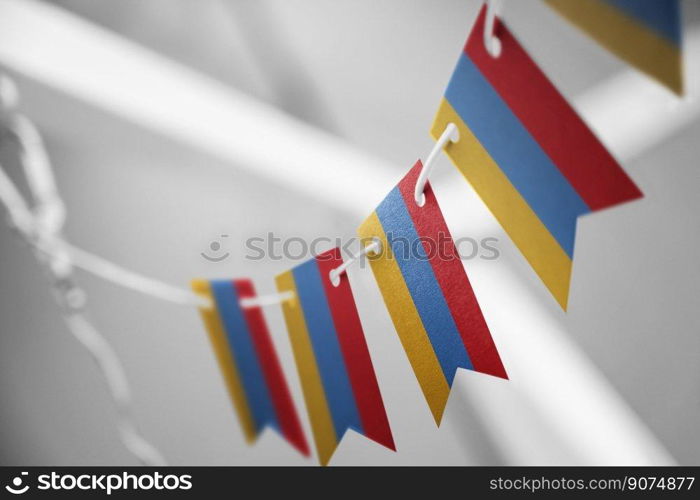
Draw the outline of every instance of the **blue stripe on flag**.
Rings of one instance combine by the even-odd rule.
[[[292,271],[311,342],[338,440],[342,438],[347,428],[351,427],[361,433],[363,432],[358,410],[328,303],[317,262],[313,259],[295,267]]]
[[[248,325],[246,321],[239,303],[239,297],[231,280],[212,280],[210,283],[220,317],[222,321],[242,383],[257,431],[259,431],[268,423],[279,431],[279,426],[274,408],[258,358]]]
[[[399,189],[395,187],[377,208],[376,212],[415,306],[430,340],[448,384],[451,386],[458,367],[474,369],[461,337],[424,249]]]
[[[573,256],[576,222],[578,216],[591,211],[557,167],[552,162],[526,128],[513,113],[466,54],[462,53],[457,66],[448,86],[445,97],[513,185],[564,250],[569,257]]]

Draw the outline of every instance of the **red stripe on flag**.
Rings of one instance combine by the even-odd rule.
[[[494,34],[501,41],[502,49],[499,57],[494,58],[485,49],[483,38],[486,7],[484,5],[463,50],[477,67],[575,189],[592,211],[598,210],[643,196],[639,189],[530,57],[502,22],[497,19],[494,28]]]
[[[423,164],[419,160],[398,185],[405,204],[431,264],[433,271],[447,303],[475,371],[507,379],[507,375],[464,268],[440,208],[429,184],[424,188],[425,204],[421,207],[415,202],[414,193],[417,180]]]
[[[320,255],[316,258],[341,349],[359,412],[364,436],[395,451],[395,445],[362,327],[347,275],[345,273],[340,276],[340,284],[336,287],[330,282],[329,272],[343,263],[340,251],[337,247]]]
[[[310,456],[310,450],[300,423],[281,365],[260,307],[242,308],[246,322],[251,332],[252,338],[275,410],[281,433],[296,449],[306,456]],[[256,297],[256,293],[252,281],[245,279],[233,280],[239,299]]]

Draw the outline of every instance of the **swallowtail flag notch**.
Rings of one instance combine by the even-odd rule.
[[[642,193],[500,20],[496,19],[492,33],[501,43],[500,55],[492,56],[484,45],[486,6],[484,6],[467,41],[440,105],[430,133],[436,140],[450,123],[455,123],[459,132],[459,141],[445,145],[445,152],[477,192],[563,309],[567,306],[577,221],[579,216],[642,197]]]
[[[292,292],[293,298],[283,302],[282,306],[311,424],[320,463],[326,466],[347,429],[351,429],[395,451],[394,441],[348,278],[345,273],[339,275],[337,285],[331,281],[330,272],[342,265],[343,261],[339,248],[334,248],[276,277],[278,292]]]
[[[464,368],[506,379],[507,375],[460,258],[430,184],[426,184],[423,193],[425,202],[420,207],[414,199],[414,191],[423,164],[419,160],[408,173],[357,230],[363,242],[380,241],[380,251],[368,255],[372,270],[402,344],[436,423],[440,423],[457,369]]]
[[[251,444],[267,426],[274,428],[295,448],[306,457],[310,451],[279,360],[262,312],[259,306],[243,308],[240,303],[241,299],[256,297],[252,281],[245,279],[232,280],[193,280],[191,286],[195,292],[211,300],[213,307],[199,309],[226,385],[247,441]]]

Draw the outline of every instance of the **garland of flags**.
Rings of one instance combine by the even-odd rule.
[[[334,248],[278,276],[276,280],[279,292],[292,292],[293,298],[281,303],[303,389],[320,462],[326,465],[344,433],[350,428],[395,451],[394,442],[350,285],[345,273],[339,276],[339,283],[332,283],[330,276],[331,271],[343,263],[339,248]]]
[[[578,216],[640,198],[643,194],[496,15],[487,1],[480,11],[440,104],[430,131],[440,149],[448,132],[459,132],[444,144],[444,151],[485,203],[562,308],[566,311]],[[458,367],[507,380],[508,376],[427,177],[433,153],[425,165],[419,160],[358,228],[374,276],[394,326],[430,410],[439,426]],[[275,277],[312,432],[320,464],[327,465],[348,428],[394,451],[394,440],[350,283],[344,270],[356,257],[345,261],[336,247]],[[304,456],[310,455],[310,449],[260,305],[244,306],[243,301],[258,297],[251,280],[196,280],[190,284],[199,301],[201,316],[246,440],[252,443],[267,426],[273,428]],[[682,91],[680,6],[677,0],[545,0],[554,9],[620,57],[661,82],[680,95]],[[9,180],[3,179],[2,201],[9,206],[18,199]],[[486,42],[496,38],[498,51]]]
[[[444,135],[455,128],[459,135],[444,144],[444,151],[490,209],[561,307],[566,311],[578,216],[642,197],[642,193],[551,82],[486,2],[479,13],[438,109],[430,133],[442,148]],[[429,408],[438,426],[458,367],[508,380],[507,374],[429,182],[421,181],[428,171],[420,159],[357,230],[362,241],[373,245],[367,256],[385,304]],[[281,302],[320,463],[326,465],[349,428],[391,449],[396,449],[356,306],[338,247],[277,276],[277,290],[290,296]],[[546,0],[553,7],[619,55],[680,94],[680,27],[678,2],[607,0]],[[214,292],[216,311],[204,309],[202,313],[246,435],[251,439],[264,423],[279,422],[268,407],[265,420],[249,422],[250,401],[266,401],[276,382],[288,394],[283,376],[254,381],[261,374],[243,366],[234,369],[234,358],[245,364],[256,364],[244,356],[257,357],[262,365],[278,366],[271,342],[265,352],[254,353],[249,343],[223,341],[251,335],[229,282],[223,282],[225,300]],[[295,430],[295,439],[286,438],[304,454],[305,444],[293,407],[285,412]],[[497,54],[486,45],[491,35],[499,43]],[[207,290],[206,282],[194,282],[199,293]],[[434,246],[439,240],[448,242],[438,251]],[[620,30],[628,36],[609,35]]]

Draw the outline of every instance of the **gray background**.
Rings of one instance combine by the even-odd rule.
[[[700,271],[697,261],[700,175],[698,168],[700,121],[694,120],[667,139],[622,164],[645,194],[645,199],[580,220],[569,313],[562,313],[499,227],[490,219],[466,184],[443,157],[435,170],[435,184],[463,194],[487,225],[476,229],[460,223],[460,213],[443,208],[456,236],[499,237],[500,261],[466,264],[507,363],[509,335],[523,343],[547,324],[597,368],[621,401],[673,458],[682,464],[700,464],[700,344],[699,325]],[[480,2],[467,0],[419,1],[281,1],[62,0],[50,3],[322,128],[393,165],[396,181],[418,156],[425,158],[433,143],[426,132]],[[247,261],[243,240],[272,231],[281,237],[352,236],[360,219],[216,157],[124,120],[8,68],[20,85],[23,110],[38,122],[45,136],[69,214],[67,234],[73,243],[135,270],[184,287],[192,277],[251,276],[262,294],[273,292],[272,277],[294,264],[289,261]],[[67,333],[41,273],[32,256],[6,227],[0,227],[0,459],[2,465],[133,464],[117,439],[111,402],[91,360]],[[132,384],[138,425],[173,464],[309,464],[269,432],[254,447],[245,446],[196,311],[121,289],[82,272],[79,277],[90,296],[90,315],[119,352]],[[556,450],[560,432],[575,434],[575,429],[554,430],[541,423],[537,441],[516,455],[495,443],[474,399],[451,397],[443,426],[436,429],[424,405],[368,270],[353,270],[351,276],[399,452],[394,454],[357,435],[346,435],[332,464],[457,464],[602,463],[600,456],[585,460],[566,451],[540,454],[538,448]],[[628,69],[537,1],[507,1],[503,17],[565,95],[574,100],[605,79]],[[273,307],[265,311],[307,430],[308,425],[280,311]],[[199,257],[210,242],[225,232],[230,258],[217,265]],[[502,424],[504,435],[520,424],[537,429],[539,418],[525,403]],[[531,354],[551,379],[567,380],[545,355]],[[698,2],[684,2],[686,28],[696,28],[700,13]],[[503,268],[519,278],[520,292],[498,287]],[[528,317],[529,309],[517,304],[536,304],[545,319]],[[583,389],[572,385],[565,389],[573,401]],[[479,383],[463,373],[455,384]],[[529,387],[546,402],[547,388]],[[15,165],[7,158],[12,177],[22,182]],[[488,403],[497,409],[501,403],[494,394]]]

